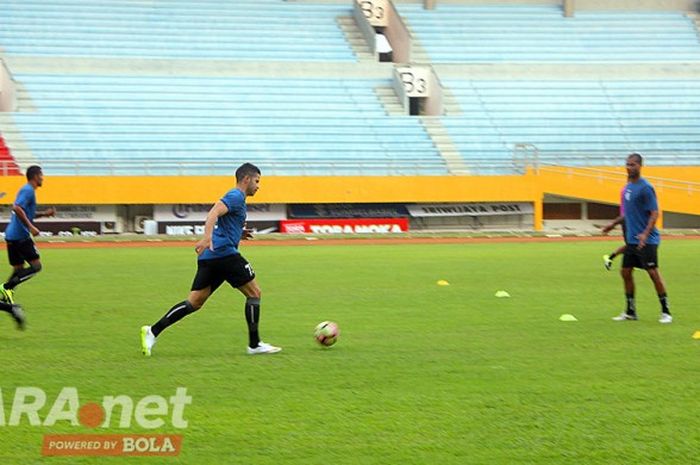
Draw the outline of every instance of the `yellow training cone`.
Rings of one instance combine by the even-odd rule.
[[[560,316],[559,320],[562,321],[578,321],[576,317],[570,314],[564,314]]]
[[[448,286],[450,285],[448,281],[444,280],[438,280],[437,283],[437,285],[442,286]]]
[[[695,332],[692,337],[692,338],[697,340],[700,339],[700,331],[695,331]]]

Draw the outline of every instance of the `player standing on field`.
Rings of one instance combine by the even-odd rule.
[[[247,213],[246,197],[255,195],[259,188],[261,172],[257,167],[249,163],[245,163],[236,170],[236,187],[225,194],[210,210],[206,218],[204,238],[195,244],[195,250],[198,255],[198,267],[188,298],[172,307],[161,319],[152,326],[142,326],[141,331],[141,343],[143,355],[149,356],[159,334],[171,325],[202,307],[211,294],[225,281],[245,295],[245,317],[248,325],[249,341],[247,353],[253,355],[280,352],[281,348],[262,342],[259,336],[258,327],[260,316],[260,305],[261,291],[255,279],[255,274],[250,265],[238,250],[240,240],[252,237],[250,231],[244,228]]]
[[[5,232],[9,262],[13,268],[13,272],[7,282],[0,286],[0,310],[10,313],[20,329],[24,328],[25,319],[21,307],[14,302],[14,290],[16,286],[30,279],[40,272],[42,268],[40,257],[32,238],[40,233],[39,229],[32,223],[35,218],[54,216],[55,208],[50,208],[42,212],[36,212],[36,198],[35,191],[43,185],[43,173],[39,166],[33,165],[28,168],[26,174],[27,182],[19,191],[13,206],[11,220]],[[30,266],[24,267],[25,261]]]
[[[658,295],[661,307],[661,316],[658,322],[667,324],[672,322],[665,285],[658,269],[658,262],[657,251],[660,241],[659,233],[655,226],[659,213],[656,195],[654,189],[650,183],[641,177],[641,169],[643,162],[642,156],[637,153],[632,153],[627,157],[626,166],[629,182],[625,190],[624,199],[624,217],[626,228],[626,248],[624,252],[621,274],[623,279],[626,298],[626,311],[612,319],[616,321],[637,320],[635,301],[635,284],[633,278],[633,268],[640,268],[646,270],[653,282]],[[604,229],[611,230],[614,226],[613,222]]]

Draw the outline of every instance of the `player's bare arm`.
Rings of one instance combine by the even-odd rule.
[[[214,228],[219,217],[228,213],[228,208],[222,201],[217,201],[217,202],[208,213],[206,218],[204,236],[202,239],[195,244],[195,250],[197,255],[201,255],[207,248],[213,249],[212,240],[212,236]]]
[[[51,207],[41,212],[38,212],[35,216],[35,218],[51,217],[55,216],[57,210],[53,207]]]
[[[659,214],[658,210],[653,210],[655,211],[650,212],[650,215],[648,223],[644,231],[637,236],[639,241],[638,245],[638,249],[642,249],[646,244],[649,235],[653,229],[658,218]]]
[[[250,240],[254,238],[254,230],[250,228],[247,227],[247,223],[245,223],[242,232],[242,239],[245,240]]]
[[[624,216],[620,215],[621,216],[616,217],[612,222],[602,228],[602,232],[604,235],[607,234],[614,229],[617,225],[622,223],[624,220]]]

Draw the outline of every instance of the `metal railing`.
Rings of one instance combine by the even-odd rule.
[[[539,149],[534,144],[526,143],[519,143],[514,145],[513,152],[513,161],[514,169],[521,174],[525,174],[528,168],[533,168],[536,173],[538,172],[539,162]]]
[[[542,166],[565,167],[585,169],[587,168],[606,166],[624,168],[624,159],[627,153],[613,152],[604,152],[594,153],[588,152],[542,151],[536,145],[529,143],[518,143],[513,146],[513,163],[517,168],[518,172],[524,172],[528,169],[533,169],[536,173]],[[646,164],[650,166],[700,166],[700,152],[687,152],[655,153],[651,152],[647,158]],[[593,170],[591,171],[605,171],[605,169]],[[608,170],[608,174],[617,172]],[[645,176],[648,180],[653,178]],[[619,178],[619,172],[616,177]]]
[[[561,173],[573,176],[579,176],[597,179],[599,180],[620,183],[624,180],[625,172],[599,168],[568,166],[546,163],[540,163],[539,168],[539,172],[552,172]],[[656,189],[668,189],[684,191],[690,194],[700,193],[700,183],[691,181],[652,176],[644,176],[644,178],[650,181]]]
[[[575,170],[586,175],[607,176],[618,181],[623,173],[619,171],[601,169],[600,166],[620,167],[624,157],[617,153],[604,154],[574,153],[555,154],[541,151],[534,144],[522,143],[513,146],[511,158],[494,159],[489,157],[463,158],[465,169],[451,173],[444,160],[436,157],[414,157],[379,159],[330,160],[322,157],[310,157],[302,158],[280,157],[254,160],[267,175],[323,175],[338,176],[359,175],[363,176],[384,175],[459,175],[463,174],[476,175],[523,175],[530,169],[537,173],[544,168]],[[38,162],[47,174],[74,175],[99,175],[122,176],[145,175],[217,175],[229,173],[247,159],[241,158],[198,158],[184,161],[167,158],[137,157],[122,159],[102,153],[100,158],[35,159],[16,155],[15,160],[0,160],[0,175],[5,176],[15,171],[15,163],[24,168]],[[658,156],[653,154],[649,159],[656,166],[670,166],[699,165],[700,153],[674,153]],[[656,181],[659,186],[664,186],[675,180],[647,177]]]

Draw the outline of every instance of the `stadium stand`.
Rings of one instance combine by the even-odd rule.
[[[620,153],[642,151],[658,164],[699,164],[700,80],[650,80],[641,73],[638,80],[599,80],[593,72],[574,80],[560,79],[553,64],[551,76],[539,80],[514,74],[502,79],[457,79],[454,71],[439,78],[460,111],[453,115],[421,119],[393,114],[377,96],[377,85],[392,95],[389,68],[376,63],[358,64],[338,24],[338,15],[349,15],[351,5],[266,0],[233,2],[168,0],[163,2],[12,0],[4,3],[0,45],[20,66],[13,72],[19,84],[19,111],[0,117],[0,130],[20,167],[38,160],[56,174],[209,174],[233,160],[253,158],[269,173],[285,175],[330,174],[499,174],[516,172],[519,146],[534,150],[541,162],[586,166],[619,164]],[[561,8],[545,5],[508,5],[470,6],[439,3],[437,10],[425,10],[418,2],[398,4],[430,62],[458,65],[458,75],[476,63],[522,62],[535,67],[562,61],[558,66],[584,64],[588,66],[626,63],[677,66],[676,61],[700,62],[700,45],[691,19],[680,12],[578,12],[574,18],[563,18]],[[268,65],[281,60],[322,61],[324,69],[317,74],[292,62],[279,63],[279,68],[244,67],[247,60],[264,60]],[[218,59],[243,60],[230,78],[217,70]],[[83,59],[89,63],[81,74],[68,68]],[[201,74],[192,71],[192,62],[178,58],[195,58]],[[41,70],[41,57],[52,57],[51,65]],[[439,138],[450,139],[444,149]]]
[[[25,88],[18,95],[19,109],[30,108],[35,110],[12,113],[14,124],[3,129],[8,142],[21,138],[28,150],[17,147],[12,151],[19,162],[31,157],[53,174],[211,174],[242,159],[253,159],[268,174],[294,175],[317,174],[446,174],[446,167],[419,120],[409,117],[388,117],[372,89],[379,84],[389,85],[389,81],[358,79],[286,79],[149,76],[47,75],[15,75]]]
[[[608,81],[444,80],[444,84],[450,87],[463,112],[461,116],[444,117],[443,122],[472,172],[492,173],[501,172],[511,164],[516,144],[528,144],[537,147],[540,162],[595,166],[619,165],[620,154],[636,151],[645,153],[653,163],[661,165],[700,164],[700,80]]]
[[[420,4],[399,4],[399,11],[407,21],[414,36],[426,51],[428,56],[413,56],[414,60],[438,63],[557,62],[667,62],[696,61],[700,59],[700,46],[693,21],[681,12],[667,11],[578,11],[573,19],[564,17],[560,7],[545,5],[488,5],[484,6],[441,4],[434,10],[424,10]]]
[[[336,5],[289,3],[272,0],[238,0],[232,3],[215,0],[171,0],[155,2],[128,2],[113,0],[90,2],[74,0],[7,0],[2,3],[2,26],[0,30],[0,43],[6,54],[12,56],[118,58],[256,60],[293,61],[357,61],[336,20],[336,16],[350,13],[350,5]]]

